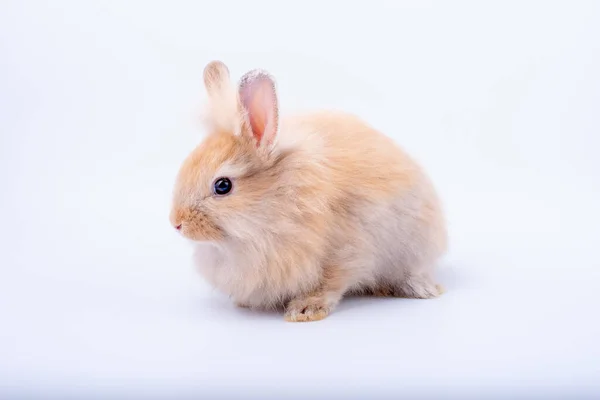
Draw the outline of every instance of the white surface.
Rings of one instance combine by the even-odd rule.
[[[203,394],[221,398],[331,398],[341,393],[359,398],[408,397],[436,398],[548,397],[591,398],[600,396],[600,263],[596,251],[600,237],[600,138],[600,6],[598,2],[486,2],[372,1],[343,6],[341,2],[269,2],[11,1],[0,4],[0,157],[2,194],[0,212],[0,397],[178,397]],[[355,112],[393,137],[426,166],[445,201],[451,233],[451,251],[441,265],[440,279],[449,289],[444,297],[431,301],[348,299],[325,321],[308,324],[286,324],[280,315],[241,311],[204,285],[191,266],[190,246],[173,231],[167,220],[173,179],[183,157],[202,138],[196,118],[204,96],[200,73],[207,61],[217,58],[226,61],[236,77],[254,66],[268,69],[278,78],[283,109],[333,107]]]

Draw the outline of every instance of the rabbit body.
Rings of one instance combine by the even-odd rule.
[[[269,74],[254,70],[243,78],[234,97],[227,83],[228,71],[222,63],[214,62],[205,69],[205,84],[214,101],[206,122],[212,132],[184,162],[176,186],[171,220],[195,245],[194,259],[201,273],[212,285],[228,295],[239,305],[254,308],[285,308],[285,318],[290,321],[309,321],[323,319],[333,310],[343,296],[348,293],[419,298],[437,297],[443,291],[434,279],[435,263],[446,249],[447,237],[441,205],[431,182],[420,166],[390,139],[353,115],[324,111],[280,118],[274,83]],[[220,176],[232,177],[233,190],[227,196],[214,196],[209,185]]]

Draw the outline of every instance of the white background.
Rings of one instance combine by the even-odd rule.
[[[0,10],[0,397],[179,397],[205,394],[218,398],[335,398],[336,394],[359,398],[468,398],[562,396],[577,398],[600,396],[600,264],[596,250],[600,240],[600,1],[309,1],[34,1],[2,0]],[[253,67],[269,69],[278,80],[283,110],[334,108],[354,112],[395,139],[428,169],[446,205],[452,249],[440,264],[439,278],[448,288],[447,294],[437,300],[348,299],[325,321],[307,324],[284,323],[282,316],[236,309],[225,297],[207,287],[191,266],[191,246],[174,232],[167,219],[174,176],[183,158],[203,137],[198,118],[204,95],[201,76],[204,65],[213,58],[226,61],[235,79]]]

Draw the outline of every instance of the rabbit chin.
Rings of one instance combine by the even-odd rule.
[[[184,236],[183,236],[186,240],[194,246],[217,246],[217,241],[205,238],[197,239],[199,238],[192,238]]]

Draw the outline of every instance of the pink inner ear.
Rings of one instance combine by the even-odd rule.
[[[257,141],[258,145],[264,144],[271,144],[275,137],[277,130],[277,100],[274,85],[270,78],[264,75],[259,75],[249,79],[240,86],[240,98],[242,103],[248,114],[249,121],[253,135]]]

